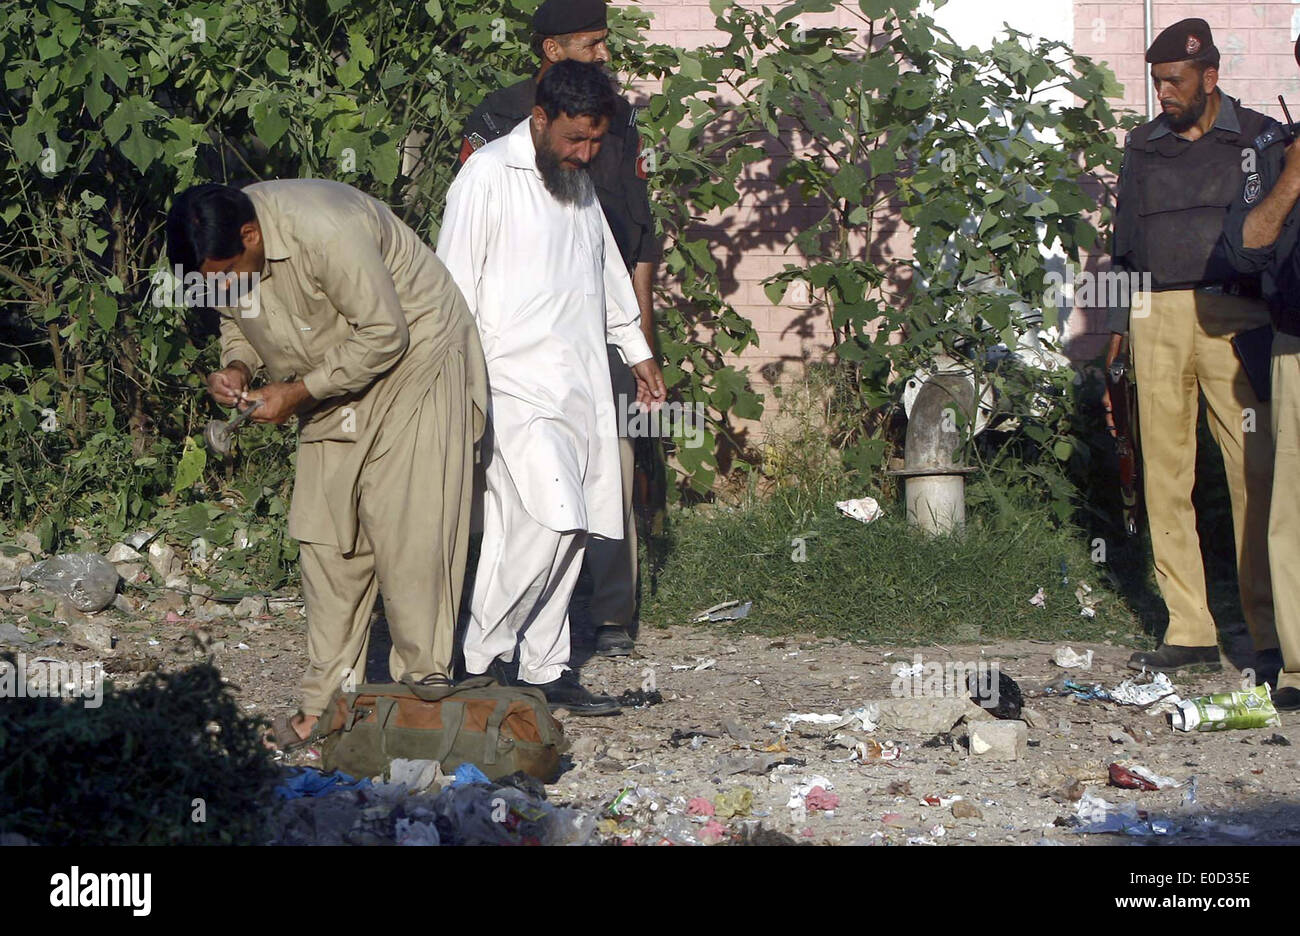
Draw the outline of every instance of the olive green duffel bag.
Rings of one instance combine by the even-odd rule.
[[[544,782],[554,782],[560,771],[560,756],[569,748],[561,725],[553,718],[541,690],[519,687],[503,687],[486,675],[453,684],[434,676],[420,682],[365,684],[352,691],[336,691],[317,726],[317,737],[322,738],[322,765],[325,770],[339,769],[358,777],[380,776],[394,758],[438,760],[448,774],[465,762],[473,763],[492,779],[522,771]]]

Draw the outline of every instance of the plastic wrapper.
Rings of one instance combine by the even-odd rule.
[[[98,553],[77,553],[62,555],[33,564],[24,570],[23,578],[49,592],[68,599],[75,608],[83,612],[97,612],[109,606],[113,601],[120,577],[114,565]]]

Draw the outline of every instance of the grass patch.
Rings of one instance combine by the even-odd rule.
[[[887,516],[868,526],[841,516],[834,505],[836,497],[827,495],[813,502],[793,504],[786,497],[750,498],[741,506],[673,511],[668,531],[643,558],[658,560],[652,589],[648,564],[644,566],[642,619],[646,622],[667,625],[687,622],[702,609],[729,599],[754,600],[753,611],[734,629],[767,634],[811,633],[886,645],[1010,638],[1117,642],[1146,646],[1152,644],[1102,564],[1092,562],[1088,537],[1072,526],[1058,527],[1049,521],[1047,507],[1021,504],[969,515],[964,534],[933,539],[907,525],[901,504],[886,504]],[[1083,617],[1074,591],[1081,580],[1101,599],[1094,618]],[[1030,599],[1040,587],[1045,591],[1045,608],[1031,606]],[[804,542],[802,561],[797,561],[800,538]]]

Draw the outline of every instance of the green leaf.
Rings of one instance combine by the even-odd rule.
[[[1058,460],[1063,462],[1068,461],[1073,452],[1073,444],[1066,440],[1058,440],[1053,447],[1053,454]]]
[[[258,137],[264,145],[270,148],[283,137],[290,124],[288,117],[284,115],[277,100],[261,101],[253,107],[254,129]]]
[[[95,320],[101,330],[107,333],[113,332],[117,321],[119,311],[117,300],[110,295],[103,293],[96,293],[92,305]]]
[[[141,173],[145,173],[155,160],[164,153],[164,149],[161,143],[149,137],[141,126],[136,126],[132,131],[129,137],[118,144],[118,148],[126,158],[132,162]]]
[[[175,494],[190,488],[200,479],[206,465],[206,450],[196,444],[193,437],[185,437],[183,453],[178,462],[173,481],[171,492]]]
[[[83,93],[83,102],[92,118],[97,119],[106,111],[112,102],[112,96],[104,90],[98,78],[92,78],[86,86]]]
[[[288,51],[282,48],[276,48],[269,51],[265,57],[265,62],[272,71],[281,76],[288,76],[290,67]]]

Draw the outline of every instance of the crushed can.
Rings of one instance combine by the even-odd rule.
[[[1271,695],[1267,684],[1261,684],[1251,690],[1217,693],[1180,702],[1170,717],[1174,728],[1184,731],[1212,731],[1238,729],[1249,729],[1280,725],[1280,718],[1271,700]]]

